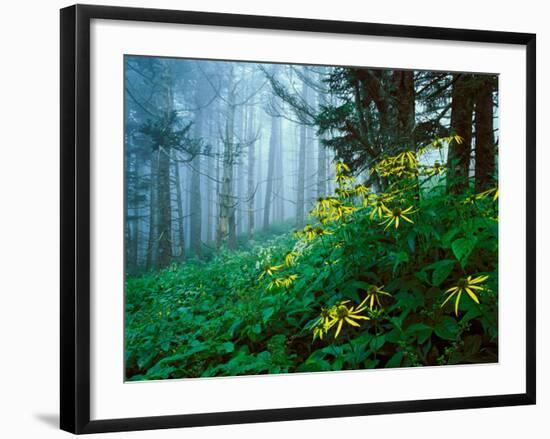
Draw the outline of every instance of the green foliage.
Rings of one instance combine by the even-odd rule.
[[[444,180],[439,174],[415,172],[395,174],[386,166],[386,187],[384,193],[373,194],[362,185],[356,185],[344,164],[337,168],[338,195],[319,200],[312,212],[312,223],[299,232],[266,237],[239,251],[223,250],[206,262],[194,260],[156,272],[126,279],[126,377],[131,380],[321,371],[386,367],[402,367],[497,361],[497,295],[498,233],[496,191],[479,194],[446,194]],[[420,169],[415,160],[410,159],[409,168]],[[478,301],[467,292],[468,287]]]

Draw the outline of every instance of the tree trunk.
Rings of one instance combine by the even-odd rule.
[[[278,146],[280,141],[281,120],[275,116],[271,116],[271,129],[269,147],[268,160],[267,167],[266,188],[264,204],[263,221],[263,230],[268,230],[270,223],[270,218],[273,199],[274,173],[274,169]],[[279,65],[272,65],[272,73],[274,77],[279,69]]]
[[[170,185],[170,149],[163,150],[159,153],[158,186],[158,220],[159,224],[158,235],[158,267],[162,268],[168,266],[172,259],[171,236],[171,225],[172,219],[171,208]]]
[[[185,244],[184,221],[183,201],[182,196],[181,184],[180,169],[180,164],[174,160],[174,171],[176,191],[177,220],[178,229],[177,230],[178,233],[177,248],[176,252],[174,256],[180,261],[185,261]]]
[[[274,193],[275,197],[274,202],[275,208],[274,219],[278,221],[283,221],[285,213],[284,208],[284,160],[282,146],[282,120],[279,119],[278,124],[279,133],[278,136],[278,141],[276,147],[274,169],[274,187],[275,185]]]
[[[306,151],[308,144],[308,130],[305,124],[300,124],[300,134],[298,158],[298,177],[297,186],[296,209],[296,227],[300,227],[303,226],[305,218],[305,191],[306,169],[305,171],[306,163]],[[307,103],[309,98],[309,88],[304,81],[302,84],[302,97]]]
[[[230,249],[236,249],[236,244],[235,203],[233,177],[233,170],[235,158],[235,138],[234,138],[236,88],[233,69],[231,70],[228,87],[228,102],[226,128],[224,141],[223,164],[223,170],[222,181],[220,190],[219,211],[219,218],[217,238],[217,243],[218,249],[226,243]]]
[[[269,151],[267,167],[266,188],[264,208],[263,226],[263,230],[267,230],[269,228],[272,203],[273,199],[273,186],[275,159],[276,158],[277,146],[279,142],[280,126],[280,119],[275,116],[271,116],[271,129],[269,147]]]
[[[153,270],[157,268],[158,240],[158,212],[157,208],[158,204],[158,190],[157,186],[158,182],[157,176],[160,151],[159,149],[151,156],[150,167],[150,176],[149,180],[150,184],[149,191],[149,227],[147,253],[146,266],[148,270]]]
[[[492,78],[484,78],[479,87],[477,93],[475,107],[475,130],[476,134],[475,141],[475,188],[476,192],[481,192],[491,187],[494,183],[495,169],[496,165],[495,160],[495,149],[493,131],[493,110],[492,93],[493,89]]]
[[[253,142],[248,144],[248,173],[247,177],[248,219],[248,238],[253,240],[255,229],[255,185],[255,142]],[[255,135],[254,130],[254,110],[252,106],[248,111],[248,139],[253,139]]]
[[[452,193],[460,193],[466,190],[469,185],[469,175],[472,135],[472,124],[473,102],[471,90],[471,79],[470,75],[464,74],[455,74],[452,93],[451,112],[451,130],[463,139],[461,143],[454,141],[449,145],[447,164],[448,169],[447,176],[447,190]]]
[[[414,78],[413,71],[407,71],[399,70],[393,72],[393,77],[395,102],[397,107],[397,132],[398,138],[396,139],[398,144],[401,148],[415,149],[413,142],[413,132],[415,124],[415,101]]]

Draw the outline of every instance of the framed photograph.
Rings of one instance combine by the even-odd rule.
[[[86,433],[535,404],[535,38],[533,34],[210,13],[78,5],[61,10],[61,428],[74,433]]]

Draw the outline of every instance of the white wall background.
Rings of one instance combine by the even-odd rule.
[[[0,18],[0,207],[0,435],[7,438],[31,437],[50,438],[67,436],[58,430],[58,372],[59,200],[58,103],[59,89],[58,10],[70,2],[28,0],[4,4]],[[462,0],[450,3],[439,0],[395,0],[389,1],[319,0],[299,3],[295,0],[260,2],[256,0],[168,0],[146,1],[104,0],[97,3],[104,4],[347,20],[499,30],[537,33],[538,37],[538,232],[538,342],[538,406],[321,420],[102,435],[108,437],[170,438],[174,437],[203,438],[231,437],[252,438],[308,437],[325,438],[355,437],[418,438],[545,437],[550,431],[545,415],[550,414],[550,383],[544,373],[549,351],[546,347],[550,326],[544,319],[544,294],[550,283],[544,275],[550,259],[544,248],[550,241],[545,221],[550,211],[545,202],[550,190],[550,174],[543,169],[550,159],[550,153],[542,147],[546,139],[543,102],[550,100],[550,90],[544,82],[550,36],[544,2],[527,0],[521,2]]]

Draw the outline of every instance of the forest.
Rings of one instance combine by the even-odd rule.
[[[124,59],[125,263],[125,379],[130,381],[482,363],[498,362],[498,75],[492,74],[169,58],[127,55]]]

